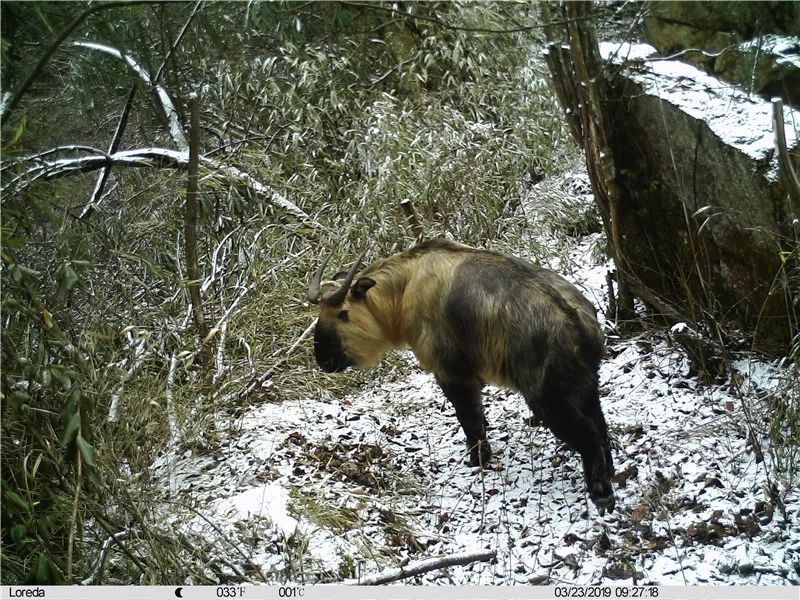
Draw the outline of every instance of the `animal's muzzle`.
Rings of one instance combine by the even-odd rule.
[[[317,358],[318,366],[324,371],[329,373],[336,372],[341,372],[348,368],[350,365],[349,361],[339,361],[327,359],[323,359]]]
[[[343,349],[340,338],[334,327],[331,326],[326,323],[318,323],[315,329],[314,344],[314,351],[316,360],[320,368],[326,372],[339,372],[343,371],[352,365],[352,362]]]

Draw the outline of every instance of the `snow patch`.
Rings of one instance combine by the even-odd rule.
[[[285,488],[276,483],[270,483],[257,487],[248,489],[218,503],[217,514],[224,518],[232,519],[237,521],[246,520],[252,517],[266,517],[287,537],[293,535],[298,528],[299,522],[288,514],[289,496]]]

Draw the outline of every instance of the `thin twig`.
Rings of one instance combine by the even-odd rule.
[[[54,42],[45,52],[18,89],[7,96],[7,100],[0,107],[0,125],[4,121],[7,115],[15,109],[22,97],[35,80],[39,77],[49,59],[70,34],[84,21],[93,14],[99,11],[114,8],[132,6],[144,4],[161,4],[163,0],[132,0],[134,1],[99,3],[88,8],[80,14],[65,28]]]
[[[237,298],[236,298],[226,310],[222,317],[216,322],[212,330],[220,328],[227,320],[231,314],[233,310],[244,297],[248,293],[255,287],[255,284],[251,284],[251,285],[244,288]]]
[[[127,124],[135,95],[137,86],[133,85],[130,90],[113,138],[106,155],[114,154],[118,149]],[[105,166],[98,178],[90,200],[84,208],[79,217],[81,220],[89,217],[98,205],[102,196],[107,181],[111,171],[111,166]]]
[[[239,393],[239,399],[246,397],[258,387],[264,384],[264,382],[270,379],[278,367],[284,363],[294,351],[313,330],[316,324],[316,318],[285,353],[283,357],[278,360],[273,366],[259,376],[252,379],[250,383]],[[275,357],[280,351],[277,351],[271,356]]]
[[[110,549],[113,544],[117,544],[121,541],[128,538],[132,530],[129,528],[115,534],[110,535],[104,542],[101,547],[100,555],[97,560],[90,576],[80,582],[80,585],[91,585],[100,581],[102,576]]]
[[[238,232],[243,227],[239,225],[223,237],[223,238],[216,247],[212,255],[211,273],[201,287],[201,291],[204,292],[212,285],[216,278],[218,260],[218,256],[222,248],[229,238]]]

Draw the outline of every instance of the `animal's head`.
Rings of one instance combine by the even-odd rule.
[[[320,309],[314,337],[314,350],[317,363],[325,372],[340,372],[351,366],[359,368],[371,365],[378,359],[387,345],[379,324],[369,309],[366,296],[368,292],[377,283],[369,277],[361,277],[353,281],[365,252],[358,257],[348,272],[337,273],[332,280],[322,280],[329,259],[325,260],[316,271],[308,292],[308,302],[319,305]]]

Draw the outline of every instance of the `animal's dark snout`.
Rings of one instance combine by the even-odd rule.
[[[351,366],[352,362],[343,349],[340,338],[335,328],[329,324],[324,322],[319,322],[315,328],[314,345],[314,351],[316,360],[320,368],[326,372],[341,372]]]
[[[349,365],[349,364],[330,358],[321,358],[317,357],[317,361],[320,368],[325,372],[331,373],[336,372],[341,372],[345,370]]]

